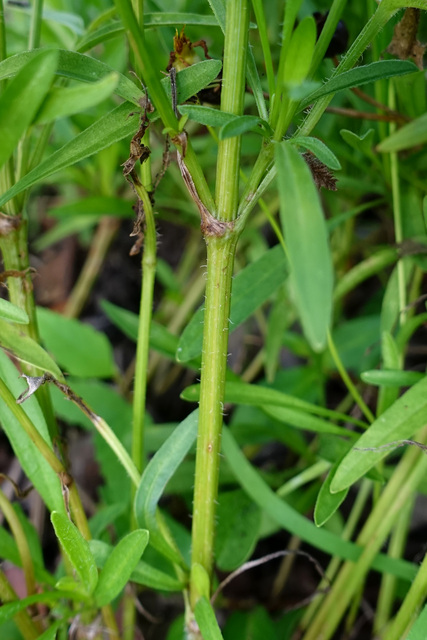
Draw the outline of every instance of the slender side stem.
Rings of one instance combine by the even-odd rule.
[[[397,152],[391,152],[390,157],[391,180],[392,186],[393,214],[394,219],[395,239],[397,244],[401,243],[403,239],[402,220],[401,201],[399,171],[399,162]],[[400,312],[399,317],[400,325],[404,324],[406,319],[406,311],[405,313],[406,304],[405,264],[402,257],[397,264],[399,306]],[[393,110],[396,106],[394,84],[390,79],[389,86],[389,105]],[[392,134],[396,129],[395,123],[391,123],[389,133]]]
[[[344,367],[337,351],[330,332],[328,332],[328,345],[331,356],[349,392],[365,416],[370,423],[374,422],[375,418],[374,416],[366,404],[353,383]]]
[[[199,430],[197,444],[192,535],[192,575],[194,565],[202,565],[208,574],[212,573],[215,520],[215,504],[218,488],[220,442],[227,356],[231,286],[235,250],[238,238],[233,235],[227,238],[210,238],[208,244],[208,278],[206,294],[200,399]],[[198,593],[191,579],[191,602],[193,609],[200,595],[207,595]]]
[[[329,44],[334,34],[336,28],[346,4],[346,0],[333,0],[332,5],[328,12],[327,18],[317,42],[315,48],[308,76],[310,78],[313,76],[323,59]]]
[[[252,4],[254,11],[263,53],[264,61],[267,77],[269,94],[271,100],[275,91],[275,80],[269,40],[264,8],[261,0],[252,0]]]
[[[139,197],[143,203],[146,223],[142,264],[143,278],[140,305],[134,388],[133,413],[132,459],[138,471],[142,473],[144,457],[144,422],[146,399],[147,376],[149,349],[149,342],[153,300],[153,295],[156,267],[156,235],[154,215],[148,193],[142,185],[135,184],[135,188]]]
[[[215,506],[218,489],[219,461],[228,341],[230,302],[234,258],[238,237],[237,232],[227,232],[224,236],[207,236],[207,279],[201,378],[200,407],[196,462],[192,534],[192,561],[190,583],[190,601],[193,610],[200,596],[209,598],[210,594],[202,591],[210,586],[200,588],[198,577],[200,565],[207,576],[211,577],[213,564],[213,552],[215,525]],[[244,102],[246,59],[249,24],[249,0],[230,0],[226,6],[226,22],[221,109],[239,115],[243,112]],[[237,217],[240,158],[240,138],[234,137],[220,141],[218,151],[216,193],[217,219],[231,222]]]
[[[33,5],[31,16],[30,28],[29,35],[29,42],[28,46],[29,50],[38,48],[40,45],[40,39],[42,18],[43,6],[43,0],[34,0]]]
[[[40,635],[40,631],[35,624],[26,611],[21,611],[14,616],[14,620],[24,639],[25,640],[37,640]],[[8,603],[19,599],[17,595],[9,583],[3,571],[0,568],[0,601],[3,603]]]
[[[2,511],[7,521],[17,545],[25,578],[26,587],[27,591],[27,595],[31,595],[35,593],[36,582],[35,577],[34,566],[30,550],[26,536],[20,521],[10,502],[0,488],[0,511]]]
[[[5,22],[4,5],[3,0],[0,0],[0,61],[6,59],[7,55],[6,37],[5,26]]]

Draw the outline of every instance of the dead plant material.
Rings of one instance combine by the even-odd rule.
[[[405,60],[411,57],[421,71],[423,68],[423,56],[426,49],[426,45],[421,44],[417,38],[417,33],[420,20],[420,10],[413,8],[407,8],[400,22],[395,27],[392,40],[387,50],[387,52],[398,57],[400,59]]]
[[[328,167],[317,158],[311,152],[307,152],[302,155],[310,169],[316,186],[319,190],[323,187],[329,190],[333,191],[337,190],[336,184],[337,180]]]

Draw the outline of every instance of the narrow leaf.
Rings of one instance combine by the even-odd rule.
[[[212,606],[206,598],[202,597],[198,601],[195,607],[195,617],[203,638],[205,640],[223,640],[223,638]]]
[[[232,290],[230,320],[230,331],[234,330],[241,324],[270,297],[285,280],[287,275],[286,260],[282,247],[278,245],[264,254],[261,258],[249,265],[234,278]],[[200,308],[192,318],[182,333],[177,351],[177,359],[181,362],[186,362],[199,356],[202,350],[204,311]]]
[[[14,322],[20,324],[29,324],[29,319],[27,314],[24,310],[8,301],[0,298],[0,318]]]
[[[0,423],[22,467],[30,481],[35,487],[50,511],[55,510],[64,511],[64,503],[59,479],[33,442],[23,429],[20,423],[2,398],[0,396]],[[16,399],[23,392],[27,386],[23,379],[18,377],[18,372],[4,352],[0,350],[0,376]],[[46,421],[35,396],[31,396],[24,404],[22,408],[47,443],[52,447]]]
[[[324,96],[351,88],[361,86],[368,83],[387,78],[406,74],[414,72],[418,70],[415,64],[409,61],[401,60],[381,60],[370,64],[357,67],[333,77],[329,80],[320,88],[308,96],[300,105],[300,109],[304,109],[309,105]]]
[[[299,136],[291,139],[291,143],[299,146],[310,151],[324,164],[333,170],[341,170],[341,164],[335,155],[322,141],[317,138],[313,137]]]
[[[378,386],[391,387],[406,387],[414,385],[425,377],[424,373],[413,371],[403,371],[398,369],[394,370],[386,369],[388,370],[377,370],[365,371],[361,373],[361,378],[365,383]]]
[[[138,130],[138,114],[130,115],[133,106],[128,103],[124,103],[112,111],[96,121],[96,122],[70,141],[27,174],[0,197],[0,206],[18,194],[55,173],[68,167],[108,147],[126,137],[130,137]]]
[[[324,525],[333,515],[345,499],[348,493],[348,489],[346,489],[337,493],[331,493],[330,486],[336,470],[340,463],[339,459],[330,470],[320,489],[316,502],[314,513],[314,520],[317,526],[320,527]]]
[[[23,134],[32,122],[35,115],[46,95],[52,83],[58,61],[58,56],[55,50],[40,51],[21,68],[18,74],[9,84],[4,91],[0,99],[0,135],[1,139],[0,152],[0,167],[4,164],[12,154]]]
[[[237,117],[232,121],[222,127],[219,132],[219,139],[223,140],[230,137],[244,135],[248,130],[268,138],[273,135],[273,131],[267,122],[257,116],[244,115]]]
[[[364,434],[358,440],[339,466],[331,484],[331,491],[336,492],[344,490],[365,475],[368,471],[393,450],[392,447],[371,451],[361,449],[382,447],[383,445],[400,440],[410,439],[416,431],[426,424],[427,397],[427,376],[417,383],[402,396],[374,422]]]
[[[168,482],[190,449],[196,439],[198,422],[198,411],[196,410],[187,417],[174,431],[149,462],[144,472],[136,494],[134,506],[137,522],[141,528],[147,528],[150,532],[150,544],[160,552],[173,561],[182,563],[179,552],[167,542],[161,532],[157,518],[157,509],[158,503]]]
[[[424,144],[427,140],[427,114],[423,114],[423,115],[402,127],[384,140],[377,146],[377,150],[381,152],[394,152],[410,148]]]
[[[84,86],[55,88],[49,93],[38,114],[35,121],[36,124],[43,124],[54,121],[59,118],[82,112],[98,104],[109,97],[114,91],[118,85],[119,77],[119,73],[111,73],[101,80],[92,84]]]
[[[142,529],[133,531],[124,537],[114,548],[107,560],[100,574],[98,583],[93,595],[98,606],[101,607],[111,602],[124,588],[141,557],[148,543],[149,535],[148,531]]]
[[[33,366],[44,372],[47,371],[59,379],[63,379],[62,372],[46,351],[23,331],[6,321],[0,319],[0,346],[21,361]]]
[[[177,90],[177,99],[179,103],[184,102],[206,87],[216,79],[222,67],[222,61],[212,59],[200,62],[184,69],[178,72],[176,76]],[[167,94],[171,100],[170,77],[165,77],[160,81]]]
[[[327,237],[327,231],[318,193],[307,165],[293,146],[285,142],[275,146],[275,156],[278,175],[281,220],[284,230],[290,264],[295,300],[306,337],[315,351],[321,351],[325,348],[331,318],[332,304],[333,277],[332,262]]]
[[[88,543],[74,524],[70,521],[68,517],[55,511],[51,515],[51,519],[57,537],[70,562],[75,570],[88,595],[93,593],[98,582],[98,573],[95,561],[89,547]]]

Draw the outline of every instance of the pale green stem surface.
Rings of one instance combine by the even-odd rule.
[[[135,184],[136,192],[143,203],[145,216],[144,244],[142,262],[142,287],[140,305],[135,373],[133,409],[132,460],[140,474],[143,470],[144,452],[144,425],[146,398],[147,377],[150,333],[155,275],[156,271],[156,234],[154,216],[149,196],[145,188],[141,185]]]
[[[42,18],[43,8],[43,0],[34,0],[31,14],[31,18],[29,36],[29,41],[28,46],[29,50],[35,49],[40,47],[40,39]]]

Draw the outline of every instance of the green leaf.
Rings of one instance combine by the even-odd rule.
[[[105,335],[92,327],[77,320],[66,317],[44,308],[38,308],[37,315],[42,340],[48,350],[53,353],[55,357],[69,374],[82,377],[113,377],[115,372],[112,349]]]
[[[37,124],[45,124],[53,121],[59,118],[82,112],[94,106],[107,99],[114,91],[118,85],[119,77],[118,73],[114,72],[99,81],[86,86],[68,87],[55,88],[51,90],[37,115],[35,122]]]
[[[332,305],[333,275],[332,262],[327,237],[327,231],[318,193],[313,181],[310,170],[303,159],[292,145],[285,142],[275,145],[275,155],[278,177],[281,219],[288,251],[295,300],[306,337],[315,351],[321,351],[326,347],[327,335],[331,319]]]
[[[214,609],[208,600],[204,596],[197,601],[194,612],[197,623],[200,629],[201,634],[204,640],[223,640],[223,637],[216,619]]]
[[[424,373],[413,371],[392,370],[386,369],[388,370],[375,370],[365,371],[361,373],[361,378],[365,383],[378,386],[393,387],[405,387],[414,385],[425,377]]]
[[[361,152],[361,153],[370,158],[374,157],[373,148],[373,141],[375,134],[374,129],[370,129],[360,136],[349,130],[343,129],[339,131],[341,136],[347,144],[357,151]]]
[[[132,573],[130,579],[131,581],[155,590],[176,592],[181,591],[184,587],[183,583],[176,578],[150,565],[143,561],[139,561]],[[102,569],[107,561],[112,551],[112,546],[99,540],[92,540],[88,542],[94,557],[98,568]]]
[[[297,26],[292,35],[286,57],[284,68],[284,76],[283,80],[288,84],[299,85],[304,81],[309,71],[316,41],[316,26],[313,16],[307,16]]]
[[[88,543],[74,524],[69,519],[66,515],[54,511],[51,515],[51,519],[57,537],[70,562],[77,574],[87,594],[92,595],[98,583],[98,573],[95,561],[89,547]]]
[[[367,65],[356,67],[333,77],[329,80],[319,89],[311,94],[301,103],[300,108],[302,110],[320,98],[327,95],[337,93],[346,89],[356,87],[382,79],[414,72],[418,70],[415,64],[409,61],[399,60],[382,60]]]
[[[46,461],[33,442],[23,429],[4,401],[0,397],[0,423],[22,467],[30,481],[35,487],[50,511],[55,510],[64,511],[64,503],[59,478]],[[26,381],[18,377],[18,372],[6,354],[0,350],[0,376],[15,397],[19,396],[27,387]],[[21,406],[45,440],[51,447],[51,441],[45,419],[38,403],[37,398],[33,395]]]
[[[407,637],[407,640],[424,640],[425,635],[425,631],[427,624],[427,605],[425,605],[411,628]]]
[[[47,371],[59,379],[63,379],[62,372],[46,351],[23,331],[17,327],[1,319],[0,320],[0,346],[7,351],[12,354],[19,360],[40,369],[43,373]]]
[[[242,116],[238,116],[232,121],[222,127],[219,132],[219,139],[222,140],[235,136],[239,136],[249,131],[257,133],[265,137],[269,138],[274,134],[268,122],[267,122],[257,116],[243,115]]]
[[[222,127],[236,120],[239,116],[210,107],[195,105],[186,105],[180,105],[178,109],[182,115],[187,115],[191,121],[192,120],[206,126],[217,127]]]
[[[410,148],[424,144],[427,140],[427,114],[423,114],[423,115],[402,127],[384,140],[377,146],[377,150],[381,152],[394,152]]]
[[[299,146],[310,151],[324,164],[332,170],[341,170],[341,164],[332,151],[320,140],[318,138],[302,136],[299,136],[290,140],[291,144]]]
[[[18,613],[27,607],[39,603],[45,603],[50,606],[52,606],[60,600],[62,600],[66,598],[77,601],[81,600],[81,596],[75,592],[71,591],[67,593],[60,591],[50,591],[35,594],[9,603],[2,603],[0,610],[0,626],[12,618]],[[41,637],[39,635],[37,640]]]
[[[374,451],[364,451],[360,449],[380,447],[394,441],[411,438],[416,431],[425,425],[427,404],[427,376],[425,378],[413,386],[376,420],[354,445],[352,449],[345,457],[337,470],[331,485],[331,491],[336,492],[344,490],[365,475],[370,469],[391,452],[393,448],[387,448]]]
[[[20,180],[0,197],[0,206],[18,194],[55,173],[64,169],[110,146],[126,137],[130,137],[138,130],[138,114],[129,115],[133,106],[128,103],[124,103],[99,119],[93,124],[43,161]]]
[[[265,302],[284,281],[287,275],[286,260],[282,247],[278,245],[268,251],[259,259],[242,270],[233,280],[230,319],[230,331],[234,330]],[[186,362],[199,356],[202,350],[203,328],[204,311],[200,308],[194,315],[182,333],[176,354],[177,360],[181,362]]]
[[[27,313],[22,309],[14,304],[4,299],[0,299],[0,318],[14,322],[20,324],[29,324],[29,319]]]
[[[203,89],[216,79],[222,67],[222,61],[212,59],[200,62],[184,69],[178,72],[176,76],[177,90],[177,97],[178,103],[183,103]],[[165,77],[160,81],[170,100],[171,98],[170,77]]]
[[[132,210],[132,202],[123,198],[103,196],[89,197],[83,198],[55,207],[49,209],[49,216],[62,219],[67,217],[96,216],[101,217],[105,215],[109,215],[122,218],[133,218],[135,214]]]
[[[21,68],[19,72],[6,88],[0,98],[0,135],[1,139],[0,152],[0,167],[6,162],[15,150],[20,139],[33,120],[52,83],[58,61],[58,56],[55,50],[40,51]]]
[[[42,634],[38,636],[38,640],[55,640],[56,636],[58,630],[63,626],[65,627],[68,623],[64,620],[62,619],[55,622],[50,626]]]
[[[215,547],[216,564],[221,571],[233,571],[243,564],[252,554],[258,539],[261,519],[261,512],[248,496],[240,490],[219,493],[218,502]]]
[[[149,535],[148,531],[140,529],[131,532],[122,539],[115,547],[107,559],[99,577],[98,583],[94,592],[94,596],[97,606],[101,607],[111,602],[124,588],[141,557],[148,543]]]
[[[256,384],[250,384],[242,382],[226,381],[225,394],[224,402],[227,403],[239,404],[262,407],[269,406],[273,406],[293,409],[310,414],[316,414],[322,416],[328,417],[332,420],[350,421],[364,428],[368,426],[363,422],[353,419],[346,414],[325,408],[318,405],[301,399],[294,395],[282,392],[276,389]],[[198,384],[186,388],[181,394],[182,399],[194,402],[198,402],[200,393],[200,385]],[[348,431],[347,435],[357,437],[353,432]]]
[[[333,556],[356,561],[362,552],[362,548],[353,543],[343,540],[338,536],[324,529],[320,529],[276,495],[265,482],[244,456],[230,432],[225,427],[222,437],[222,447],[226,461],[237,481],[259,507],[264,510],[266,514],[290,533],[299,537],[313,546],[326,552]],[[382,572],[389,572],[411,582],[417,570],[415,566],[405,561],[393,559],[378,553],[372,564],[373,568]]]
[[[316,502],[314,513],[314,520],[317,526],[320,527],[324,525],[332,516],[337,510],[348,494],[348,488],[338,493],[331,493],[330,486],[336,470],[342,460],[339,460],[334,463],[320,489]]]
[[[56,74],[66,78],[83,82],[93,83],[101,80],[112,73],[118,73],[106,64],[89,56],[67,50],[57,49],[56,52],[59,57]],[[24,65],[39,55],[39,50],[34,50],[20,53],[5,59],[0,64],[0,80],[8,78],[17,74]],[[143,94],[139,86],[123,75],[119,73],[119,80],[115,92],[125,100],[139,106],[139,101]]]
[[[138,315],[130,311],[120,307],[106,300],[101,300],[101,307],[111,321],[127,336],[137,343],[139,319]],[[178,345],[178,338],[172,334],[164,327],[156,322],[152,322],[150,329],[150,346],[172,360],[175,360],[175,355]]]
[[[141,528],[147,528],[150,532],[150,544],[161,553],[174,562],[183,563],[178,551],[167,542],[161,532],[157,517],[157,509],[158,503],[168,482],[192,446],[197,436],[198,418],[198,411],[196,410],[189,415],[174,431],[149,462],[142,476],[141,481],[136,493],[134,506],[137,522]]]

